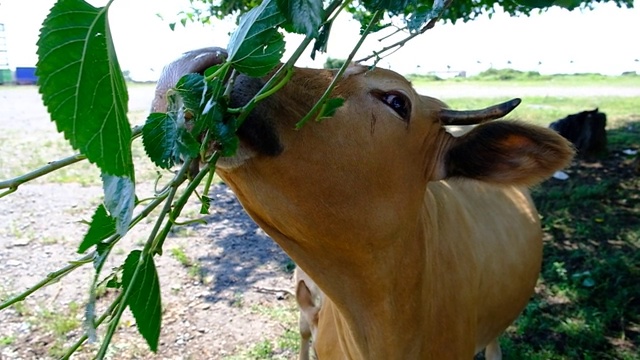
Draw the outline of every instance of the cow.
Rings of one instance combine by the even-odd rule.
[[[520,122],[499,120],[520,103],[518,99],[477,111],[455,111],[438,99],[418,94],[407,79],[392,70],[353,65],[345,71],[331,95],[345,100],[330,119],[310,122],[297,131],[296,124],[321,97],[337,70],[294,68],[291,80],[279,91],[258,103],[238,130],[240,145],[236,155],[219,158],[215,171],[234,192],[249,215],[295,261],[323,293],[314,345],[319,359],[470,359],[493,341],[516,319],[531,298],[540,270],[542,254],[542,234],[539,216],[527,189],[567,165],[575,153],[570,143],[553,130]],[[198,72],[224,60],[224,51],[218,47],[190,51],[168,66],[158,84],[152,111],[166,111],[166,93],[185,72]],[[268,78],[236,77],[230,96],[230,107],[243,106],[260,90]],[[446,125],[478,125],[457,138],[446,131]]]
[[[578,156],[588,159],[593,159],[606,154],[607,150],[606,123],[607,121],[606,114],[599,111],[597,107],[593,110],[588,110],[569,115],[552,123],[548,126],[573,143],[577,151]]]

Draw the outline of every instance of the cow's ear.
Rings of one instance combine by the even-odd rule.
[[[574,152],[572,145],[555,131],[541,127],[510,121],[496,121],[477,126],[466,134],[454,139],[447,152],[444,159],[445,177],[465,177],[495,183],[519,185],[532,185],[546,179],[556,171],[566,166],[573,156]]]

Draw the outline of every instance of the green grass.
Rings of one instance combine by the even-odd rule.
[[[300,338],[297,330],[285,329],[283,333],[273,340],[265,339],[258,342],[250,346],[245,350],[237,354],[223,358],[226,360],[256,360],[260,359],[269,360],[292,359],[294,354],[299,354]]]
[[[225,357],[225,360],[246,360],[263,359],[267,360],[286,359],[291,359],[293,354],[298,354],[300,347],[300,335],[298,331],[298,311],[294,301],[292,300],[285,304],[269,305],[252,305],[250,309],[252,313],[258,314],[280,323],[283,327],[284,331],[276,337],[271,339],[265,339],[253,344],[245,349],[234,355],[229,357]]]
[[[501,342],[507,359],[640,359],[640,177],[631,167],[627,158],[619,153],[624,148],[640,149],[640,121],[620,121],[618,127],[608,129],[609,155],[594,163],[576,161],[567,171],[571,176],[566,182],[550,180],[532,190],[534,199],[542,216],[542,223],[545,234],[544,262],[536,294],[516,323],[510,327]]]
[[[533,71],[529,71],[525,72],[511,69],[490,69],[477,75],[463,78],[459,77],[443,80],[431,75],[416,75],[414,74],[406,76],[416,85],[422,85],[427,84],[431,85],[462,84],[475,84],[489,86],[559,86],[563,87],[590,86],[606,85],[607,86],[640,86],[640,75],[636,74],[630,74],[619,76],[610,76],[598,74],[566,74],[542,75]]]

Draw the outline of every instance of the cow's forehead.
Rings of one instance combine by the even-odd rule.
[[[358,81],[362,81],[366,87],[374,89],[385,90],[404,90],[404,92],[414,92],[411,83],[401,75],[393,71],[381,68],[376,68],[370,69],[369,67],[361,65],[353,65],[346,70],[343,78]]]

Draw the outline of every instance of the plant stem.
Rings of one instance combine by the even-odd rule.
[[[63,277],[72,271],[81,266],[92,262],[95,256],[96,252],[94,251],[79,259],[72,261],[70,261],[68,265],[58,270],[48,274],[47,277],[35,285],[18,295],[0,304],[0,311],[16,303],[25,299],[30,295],[41,288],[61,279]],[[146,217],[167,197],[168,193],[160,194],[160,195],[145,207],[137,216],[133,218],[129,227],[130,229]],[[113,247],[121,237],[115,233],[104,242]]]
[[[30,181],[59,169],[80,161],[86,159],[86,156],[80,154],[76,154],[63,159],[51,162],[46,165],[28,173],[11,179],[0,182],[0,189],[8,188],[14,191],[23,183]],[[1,194],[0,197],[9,194],[6,192]]]
[[[66,266],[56,271],[49,273],[45,278],[35,285],[22,293],[0,304],[0,311],[16,303],[25,299],[30,295],[41,288],[54,282],[58,280],[77,268],[85,264],[93,262],[92,261],[94,253],[91,253],[78,260],[71,262]]]
[[[16,191],[21,184],[35,179],[67,166],[86,159],[86,156],[81,154],[75,154],[68,157],[58,160],[50,162],[46,165],[32,171],[28,173],[8,180],[0,181],[0,189],[10,189],[0,194],[0,198],[1,198]],[[142,126],[137,126],[132,129],[132,140],[140,136],[142,132]]]
[[[418,31],[399,41],[380,50],[381,51],[376,51],[372,54],[366,57],[356,60],[357,63],[363,62],[375,57],[379,58],[381,54],[390,51],[391,49],[395,49],[394,52],[405,44],[409,41],[417,36],[422,34],[435,26],[435,24],[440,18],[446,9],[449,7],[453,0],[442,0],[440,1],[435,1],[433,10],[435,14],[433,18],[422,28]]]
[[[320,110],[324,107],[326,101],[346,70],[349,66],[355,54],[359,49],[370,32],[371,30],[383,13],[383,10],[377,10],[374,14],[370,22],[357,43],[343,65],[336,74],[334,78],[322,96],[305,116],[305,117],[296,123],[296,128],[298,129],[302,127],[308,120],[321,114]]]
[[[108,309],[104,312],[102,316],[96,320],[96,327],[102,324],[107,317],[113,312],[122,300],[123,296],[123,293],[120,293],[116,299],[112,302]],[[61,360],[65,360],[70,359],[71,355],[73,355],[77,350],[88,338],[88,334],[85,332],[76,343],[69,348],[69,349],[61,359]]]
[[[147,259],[153,256],[153,251],[157,235],[161,225],[164,221],[165,216],[170,213],[173,201],[179,187],[187,178],[187,174],[191,163],[190,158],[187,158],[177,174],[175,176],[171,183],[170,189],[166,198],[164,207],[159,215],[155,225],[147,240],[139,258],[138,263],[132,275],[130,284],[135,284],[137,278]],[[95,359],[103,359],[114,335],[122,315],[128,304],[128,300],[133,290],[134,286],[130,286],[125,289],[122,300],[118,307],[109,327],[99,350]]]
[[[173,209],[169,215],[169,220],[160,234],[155,240],[151,247],[152,252],[156,253],[161,255],[163,243],[181,212],[190,197],[204,177],[205,177],[214,166],[220,156],[218,151],[210,162],[207,162],[197,175],[193,179],[186,188],[184,193],[178,198],[173,206]]]

